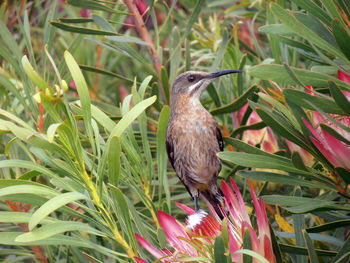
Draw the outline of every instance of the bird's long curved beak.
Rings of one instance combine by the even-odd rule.
[[[224,75],[236,73],[241,73],[245,71],[242,70],[221,70],[223,71],[214,72],[210,74],[210,78],[216,78]]]

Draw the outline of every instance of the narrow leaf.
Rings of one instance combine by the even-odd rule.
[[[29,222],[28,226],[29,230],[31,230],[39,224],[45,217],[59,208],[67,204],[75,201],[81,199],[86,199],[88,198],[84,195],[80,193],[76,192],[70,192],[62,194],[61,194],[54,197],[41,206],[39,209],[34,212],[30,221]]]

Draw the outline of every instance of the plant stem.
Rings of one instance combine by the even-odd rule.
[[[109,214],[105,208],[95,186],[87,173],[84,171],[82,174],[83,179],[85,182],[91,195],[93,201],[97,206],[104,216],[105,219],[107,224],[110,228],[112,231],[117,242],[122,245],[125,250],[130,258],[134,258],[135,257],[135,253],[124,238],[120,233],[116,225],[114,225],[112,220]]]
[[[133,1],[131,0],[124,0],[124,2],[128,8],[134,19],[135,25],[138,32],[142,40],[143,40],[148,43],[148,47],[147,48],[152,60],[153,66],[157,73],[160,79],[161,71],[161,62],[155,47],[147,29],[142,18],[142,17]]]

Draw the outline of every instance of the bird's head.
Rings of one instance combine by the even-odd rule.
[[[199,98],[203,91],[207,88],[209,84],[217,78],[224,75],[243,72],[244,71],[238,70],[225,70],[212,73],[197,71],[188,71],[183,73],[176,77],[172,89],[172,96],[182,95],[186,95],[192,98]]]

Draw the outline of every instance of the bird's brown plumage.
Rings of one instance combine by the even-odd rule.
[[[187,95],[179,95],[182,97],[173,102],[178,105],[173,105],[173,109],[167,130],[166,145],[168,154],[170,161],[178,176],[187,188],[192,196],[198,195],[198,191],[208,191],[215,196],[218,191],[216,180],[221,168],[221,161],[216,154],[223,149],[222,136],[215,119],[200,103],[195,105],[190,102],[191,98]]]
[[[172,90],[171,107],[171,113],[167,129],[166,140],[166,147],[169,159],[178,176],[189,192],[195,201],[196,210],[198,208],[196,199],[200,196],[208,205],[211,204],[219,216],[223,218],[221,203],[223,196],[221,189],[217,185],[217,178],[222,166],[221,161],[217,156],[218,152],[223,150],[223,144],[221,132],[215,119],[200,103],[200,97],[202,93],[213,80],[217,77],[228,74],[242,72],[235,70],[228,70],[211,73],[191,71],[183,73],[175,79]]]

